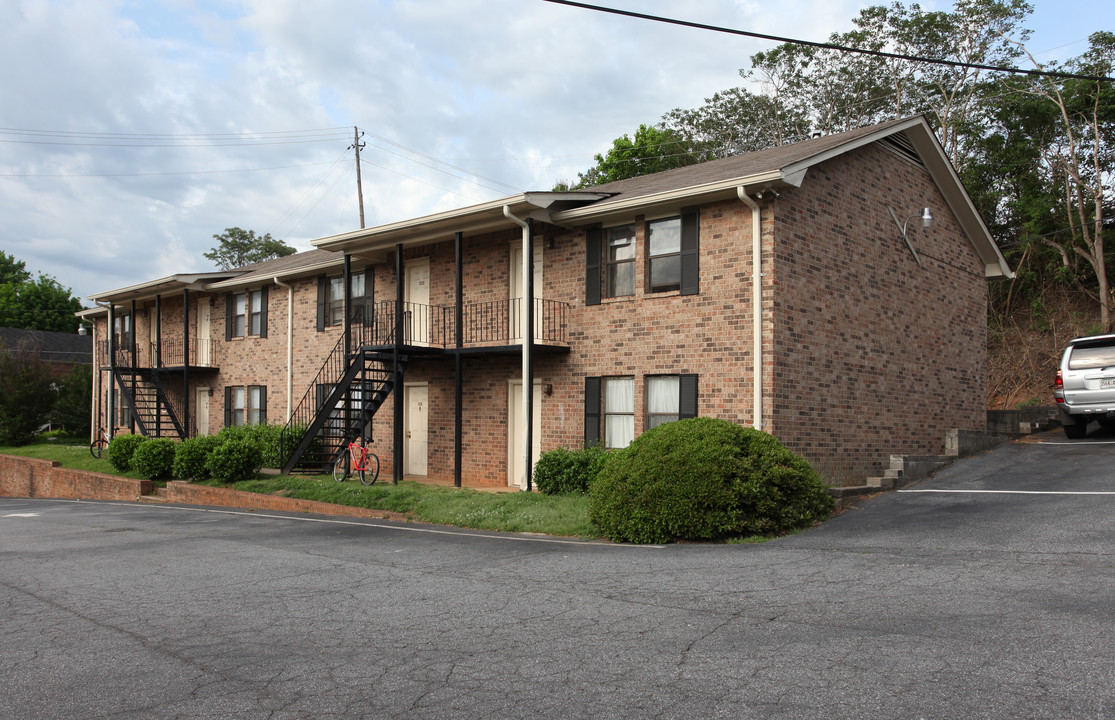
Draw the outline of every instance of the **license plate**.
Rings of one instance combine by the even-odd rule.
[[[1115,388],[1115,378],[1101,378],[1100,381],[1100,389]]]

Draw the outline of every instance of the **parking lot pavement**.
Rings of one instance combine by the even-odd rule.
[[[809,531],[760,545],[625,546],[377,521],[110,503],[0,499],[0,717],[233,718],[714,718],[1115,717],[1115,501],[1114,448],[1093,432],[1092,442],[1065,444],[1052,433],[963,460],[903,492],[882,494]]]

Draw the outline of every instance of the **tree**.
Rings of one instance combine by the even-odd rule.
[[[35,433],[47,420],[52,409],[55,397],[49,365],[41,359],[39,346],[30,343],[10,348],[0,347],[0,441],[6,444],[21,445],[30,441]]]
[[[89,435],[91,426],[92,388],[93,373],[91,365],[76,365],[71,373],[63,378],[57,385],[57,392],[50,418],[52,424],[59,427],[70,435],[80,437]]]
[[[30,280],[31,276],[26,270],[25,262],[21,261],[17,261],[15,257],[0,250],[0,284],[20,284]]]
[[[30,274],[25,271],[23,262],[16,262],[13,257],[0,253],[0,277],[6,280],[0,284],[0,326],[26,329],[73,333],[77,332],[80,322],[74,314],[82,309],[81,301],[72,296],[70,289],[64,287],[53,277],[41,273],[33,283],[30,279]]]
[[[612,148],[603,156],[599,154],[595,155],[596,165],[584,173],[579,173],[579,181],[574,189],[583,188],[694,164],[710,158],[691,144],[679,133],[669,128],[641,125],[632,140],[626,134],[614,140]]]
[[[293,254],[297,250],[280,240],[273,239],[269,233],[258,237],[253,230],[244,230],[238,227],[227,228],[223,234],[216,234],[212,237],[219,241],[219,246],[204,254],[205,258],[216,263],[221,270],[227,270]]]

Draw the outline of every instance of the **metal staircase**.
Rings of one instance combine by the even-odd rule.
[[[185,439],[188,434],[174,409],[174,405],[159,381],[157,375],[148,369],[117,368],[112,372],[122,400],[135,419],[137,428],[141,434],[151,437],[166,437]]]
[[[351,353],[347,352],[343,336],[326,361],[282,430],[280,441],[285,461],[281,472],[288,474],[296,470],[316,473],[327,472],[348,442],[359,436],[367,437],[368,426],[377,410],[382,406],[394,388],[393,355],[388,352],[378,352],[362,348]],[[400,375],[405,363],[400,358]]]

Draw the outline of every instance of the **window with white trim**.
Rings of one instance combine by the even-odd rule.
[[[647,222],[647,242],[648,252],[647,287],[649,292],[663,292],[680,289],[681,281],[681,261],[682,239],[681,216],[671,218]]]
[[[610,377],[603,379],[603,415],[604,445],[608,448],[624,448],[634,439],[634,377]]]
[[[634,296],[635,280],[635,243],[636,232],[634,224],[605,229],[606,260],[605,265],[605,297]]]

